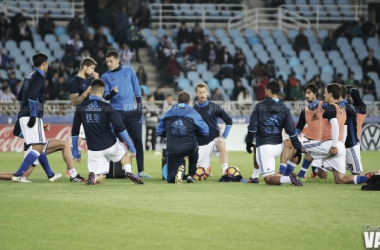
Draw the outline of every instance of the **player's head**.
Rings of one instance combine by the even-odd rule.
[[[42,53],[36,53],[32,58],[34,67],[42,70],[46,73],[47,73],[48,67],[48,56]]]
[[[107,52],[106,57],[106,63],[108,67],[108,69],[112,71],[113,70],[119,67],[120,63],[120,59],[119,54],[118,52],[114,50],[111,50]]]
[[[324,94],[325,101],[329,103],[332,103],[339,99],[341,95],[341,87],[336,83],[331,83],[326,86]]]
[[[85,76],[88,77],[92,76],[94,72],[95,68],[97,65],[96,61],[93,59],[89,57],[82,59],[80,66],[80,71],[84,72]]]
[[[313,83],[308,83],[304,88],[304,92],[305,100],[310,103],[316,101],[318,94],[318,87]]]
[[[103,96],[105,87],[105,83],[100,79],[94,79],[91,83],[91,94],[94,95],[102,97]]]
[[[184,103],[189,104],[190,102],[190,96],[188,92],[184,91],[183,91],[179,93],[177,97],[177,102],[180,103]]]
[[[341,97],[342,99],[346,99],[347,97],[347,90],[345,86],[344,85],[340,85],[341,89]]]
[[[280,86],[278,82],[273,80],[268,83],[267,82],[266,89],[266,95],[269,97],[273,97],[274,95],[278,95],[280,91]]]
[[[353,102],[352,98],[350,94],[351,90],[353,87],[352,85],[348,85],[347,87],[346,85],[347,95],[346,100],[351,103]]]
[[[199,83],[196,87],[196,92],[197,98],[199,103],[205,103],[203,102],[207,101],[208,93],[208,88],[207,84],[203,83]]]

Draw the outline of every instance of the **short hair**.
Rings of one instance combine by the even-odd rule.
[[[99,89],[104,88],[105,88],[105,82],[104,84],[103,80],[99,79],[94,79],[91,83],[91,91],[93,92],[97,92]]]
[[[341,95],[341,90],[342,92],[340,85],[336,83],[331,83],[326,86],[326,88],[328,93],[331,93],[334,99],[339,99],[339,98]]]
[[[347,90],[345,86],[344,85],[340,85],[341,89],[341,97],[344,99],[348,98],[347,97]]]
[[[304,93],[308,90],[310,90],[312,93],[317,94],[318,94],[318,86],[317,88],[316,84],[312,83],[307,83],[309,84],[305,85],[304,89]]]
[[[43,63],[48,61],[48,56],[46,54],[40,53],[36,53],[32,58],[34,67],[40,67]]]
[[[271,90],[272,94],[278,95],[280,91],[280,86],[278,82],[273,80],[271,81],[268,83],[267,82],[266,89]]]
[[[352,85],[347,85],[349,86],[345,86],[347,91],[347,95],[350,95],[350,92],[353,87]]]
[[[111,50],[107,52],[106,57],[106,58],[113,57],[116,59],[119,59],[119,53],[115,50]]]
[[[208,92],[208,85],[205,83],[199,83],[198,85],[197,83],[196,90],[197,93],[198,88],[206,88]]]
[[[171,95],[170,93],[166,95],[166,98],[171,97],[172,97],[172,93]]]
[[[177,102],[180,103],[189,103],[190,101],[190,94],[188,92],[184,91],[183,91],[179,93],[177,98]]]
[[[89,67],[93,65],[97,66],[97,62],[93,59],[89,57],[85,58],[81,61],[80,67],[80,70],[82,70],[84,66],[85,66]]]

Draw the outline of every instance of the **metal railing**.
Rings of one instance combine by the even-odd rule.
[[[242,15],[244,16],[247,11],[247,6],[243,4],[176,4],[150,4],[151,18],[153,23],[157,23],[160,29],[164,23],[179,23],[183,21],[190,22],[199,22],[203,28],[205,28],[205,24],[211,22],[222,22],[227,23],[231,16]]]
[[[56,19],[65,20],[69,20],[73,18],[77,14],[83,15],[84,9],[83,5],[84,5],[83,1],[79,2],[58,2],[32,1],[34,2],[26,1],[3,1],[0,6],[1,11],[5,13],[7,17],[11,17],[18,13],[22,13],[26,17],[32,19],[31,25],[36,26],[40,17],[43,17],[44,14],[49,11],[51,12],[50,17]]]
[[[241,30],[249,28],[257,31],[262,28],[273,30],[276,29],[282,29],[286,31],[290,29],[296,29],[301,28],[310,29],[310,21],[306,18],[295,12],[292,12],[285,9],[279,8],[255,8],[248,11],[244,14],[239,15],[235,17],[230,18],[228,22],[228,30],[235,29]]]

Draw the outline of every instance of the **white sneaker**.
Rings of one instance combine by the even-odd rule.
[[[28,178],[24,177],[20,176],[20,177],[13,176],[12,179],[13,182],[26,183],[33,183],[30,181],[26,179]]]
[[[176,176],[175,177],[175,184],[181,184],[182,182],[182,180],[185,168],[182,164],[178,169],[177,172]]]
[[[62,176],[62,174],[60,173],[58,173],[54,175],[54,176],[48,179],[50,180],[48,181],[53,182],[61,178]]]

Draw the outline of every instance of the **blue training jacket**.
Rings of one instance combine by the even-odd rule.
[[[156,135],[167,137],[167,149],[169,153],[182,153],[186,151],[191,150],[198,146],[196,139],[196,136],[207,136],[209,133],[209,127],[201,117],[192,107],[187,104],[181,103],[175,105],[166,113],[160,118],[156,131]]]
[[[111,89],[118,85],[118,93],[110,100],[110,104],[114,107],[115,110],[130,111],[136,109],[135,98],[142,96],[140,86],[135,72],[132,67],[119,66],[116,70],[108,71],[101,76],[101,78],[105,83],[105,89],[104,96],[110,94]]]

